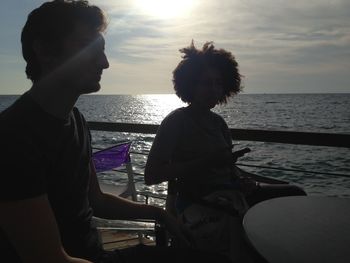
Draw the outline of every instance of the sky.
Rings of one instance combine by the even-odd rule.
[[[102,8],[108,16],[109,25],[105,35],[106,43],[106,51],[110,64],[110,68],[104,71],[99,94],[154,94],[173,93],[172,72],[181,59],[180,49],[190,45],[191,41],[200,49],[206,41],[213,41],[216,48],[223,48],[233,53],[239,64],[240,72],[243,76],[244,93],[350,93],[350,0],[344,0],[167,0],[90,0],[89,2]],[[2,0],[2,7],[0,11],[0,94],[21,94],[30,88],[31,84],[24,74],[25,64],[21,55],[20,34],[29,12],[44,2],[37,0]]]

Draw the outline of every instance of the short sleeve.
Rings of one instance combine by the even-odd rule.
[[[1,153],[0,164],[1,173],[0,180],[0,201],[10,201],[21,200],[35,197],[46,193],[45,170],[43,166],[43,158],[35,148],[33,144],[22,139],[19,139],[13,136],[6,137],[2,134],[0,141],[0,149]]]
[[[183,112],[179,109],[169,114],[162,122],[157,131],[157,133],[152,146],[149,157],[155,157],[159,160],[167,161],[171,160],[173,154],[175,149],[178,144],[181,137],[181,132],[183,124]]]

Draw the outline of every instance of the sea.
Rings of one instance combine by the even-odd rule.
[[[227,104],[217,106],[213,110],[222,116],[230,128],[329,133],[350,134],[350,93],[344,94],[241,94],[229,100]],[[238,141],[234,140],[234,149],[238,150],[248,146],[252,151],[237,161],[241,164],[260,166],[265,168],[240,166],[246,170],[261,175],[283,180],[304,188],[309,195],[322,195],[327,196],[350,197],[350,148],[314,146],[261,142]],[[93,121],[154,124],[160,124],[163,118],[173,110],[177,108],[187,106],[173,94],[163,94],[161,95],[85,95],[80,97],[76,105],[85,116],[88,121]],[[92,131],[92,143],[94,148],[102,148],[114,145],[120,141],[128,140],[132,141],[131,157],[135,174],[136,188],[141,191],[147,191],[163,197],[166,193],[167,184],[163,183],[155,186],[148,186],[144,184],[143,174],[148,152],[155,136],[151,134],[139,134]],[[98,175],[100,180],[117,185],[126,183],[127,178],[124,172],[107,172]],[[11,95],[0,95],[0,112],[9,106],[19,96]],[[164,204],[163,199],[150,198],[150,202],[160,205]],[[265,167],[299,170],[303,170],[300,172],[270,169]]]

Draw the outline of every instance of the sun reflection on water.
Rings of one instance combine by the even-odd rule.
[[[138,111],[142,114],[142,118],[145,123],[151,123],[158,124],[172,111],[180,107],[186,106],[186,104],[181,101],[176,95],[172,94],[158,94],[156,95],[144,95],[136,96],[136,98],[140,98],[140,103]]]

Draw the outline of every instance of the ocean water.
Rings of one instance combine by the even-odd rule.
[[[223,116],[230,128],[315,132],[338,133],[350,134],[350,94],[241,94],[232,99],[225,105],[218,106],[213,110]],[[234,141],[236,150],[246,147],[250,147],[252,151],[238,161],[245,164],[295,169],[310,171],[343,174],[350,176],[350,149],[333,147],[309,146],[258,142]],[[117,95],[89,95],[81,97],[76,104],[84,114],[87,120],[94,121],[158,124],[170,112],[179,107],[186,106],[174,95],[141,95],[137,96]],[[315,174],[304,172],[294,172],[274,170],[263,168],[247,168],[243,169],[259,174],[284,180],[303,187],[311,195],[320,195],[350,197],[350,177]],[[98,148],[110,146],[121,140],[133,140],[132,153],[133,166],[136,173],[137,189],[162,194],[166,193],[166,183],[150,187],[144,185],[142,175],[148,152],[155,135],[92,131],[93,146]],[[107,173],[99,174],[100,179],[122,185],[126,180],[126,175],[119,173]],[[15,100],[17,96],[0,96],[0,112]],[[162,202],[155,199],[150,202]]]

